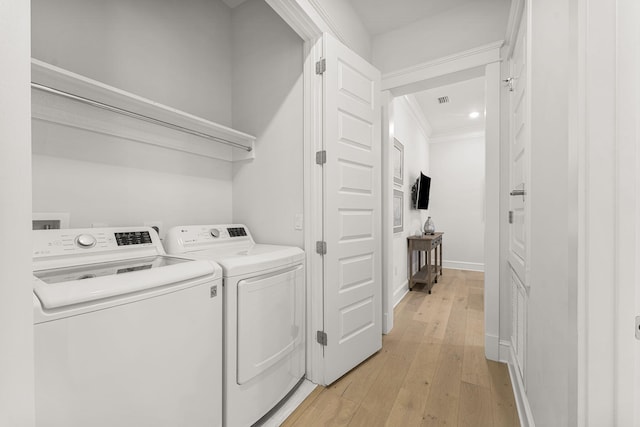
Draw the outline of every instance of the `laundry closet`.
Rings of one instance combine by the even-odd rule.
[[[79,103],[54,94],[32,88],[33,212],[69,214],[69,228],[138,225],[159,225],[161,238],[171,226],[186,224],[245,223],[258,241],[299,246],[304,245],[300,221],[303,209],[303,40],[262,0],[248,0],[232,9],[221,0],[190,0],[186,2],[116,0],[92,2],[77,0],[36,0],[32,2],[32,80],[70,92],[101,95],[101,102],[208,134],[230,134],[229,139],[251,147],[251,151]],[[98,88],[86,84],[83,79],[99,82]]]

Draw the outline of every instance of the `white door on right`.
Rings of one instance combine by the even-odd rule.
[[[527,40],[526,9],[522,15],[514,50],[509,62],[510,66],[510,77],[508,84],[510,92],[509,119],[510,126],[509,143],[509,180],[510,186],[509,209],[509,245],[508,260],[512,270],[510,276],[512,300],[512,331],[511,340],[519,373],[524,381],[527,336],[526,332],[528,292],[527,263],[528,250],[527,241],[529,232],[528,203],[529,151],[530,147],[528,91],[527,78]]]
[[[510,147],[510,204],[509,263],[522,283],[526,283],[525,276],[527,252],[526,242],[527,238],[526,215],[527,183],[529,147],[529,132],[527,120],[528,115],[527,94],[526,45],[526,22],[523,18],[517,37],[516,43],[510,63],[510,78],[509,82],[510,98],[510,133],[509,137]]]

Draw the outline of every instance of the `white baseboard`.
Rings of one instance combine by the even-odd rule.
[[[402,285],[395,289],[393,295],[393,306],[396,307],[397,305],[404,297],[409,291],[408,286],[408,281],[404,281]]]
[[[493,335],[485,333],[485,355],[487,359],[494,361],[500,361],[499,346],[500,341],[498,336]]]
[[[506,364],[510,363],[511,357],[511,345],[509,341],[504,340],[500,340],[499,345],[499,361]]]
[[[535,427],[535,424],[522,379],[519,373],[519,370],[515,363],[516,359],[513,348],[510,343],[502,341],[501,346],[506,345],[508,348],[504,351],[508,353],[508,361],[507,363],[518,413],[521,427]]]
[[[458,261],[443,260],[443,268],[455,269],[464,270],[484,272],[484,263],[478,263]]]

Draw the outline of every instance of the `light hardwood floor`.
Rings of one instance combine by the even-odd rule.
[[[483,273],[446,269],[429,296],[419,285],[402,300],[395,310],[394,328],[390,334],[383,336],[383,349],[328,387],[317,387],[282,425],[287,427],[338,426],[460,426],[468,427],[497,426],[513,427],[519,425],[511,384],[506,365],[486,360],[484,356],[484,338]]]

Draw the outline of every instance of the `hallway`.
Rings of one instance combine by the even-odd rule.
[[[429,296],[417,285],[395,308],[395,324],[391,333],[383,336],[383,349],[327,388],[318,387],[285,422],[282,426],[440,426],[519,426],[517,410],[506,365],[484,359],[484,341],[483,273],[446,269]]]

